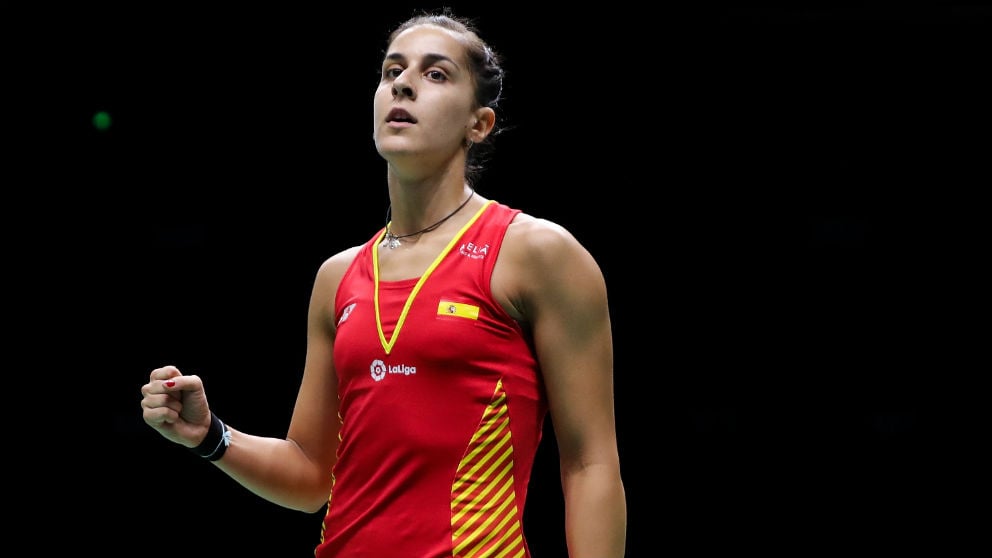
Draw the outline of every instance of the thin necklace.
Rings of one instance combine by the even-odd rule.
[[[387,209],[386,220],[387,222],[385,235],[381,245],[390,249],[395,249],[401,245],[400,239],[421,235],[434,230],[465,207],[475,194],[474,188],[472,188],[470,194],[463,203],[453,211],[443,218],[435,223],[418,231],[412,233],[401,235],[396,235],[391,232],[391,204]]]

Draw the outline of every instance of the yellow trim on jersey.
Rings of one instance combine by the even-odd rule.
[[[373,244],[372,249],[374,281],[374,302],[376,322],[379,337],[386,354],[389,354],[397,339],[409,310],[417,294],[434,270],[457,243],[468,228],[472,226],[482,214],[496,200],[488,200],[476,213],[458,232],[451,240],[417,282],[407,299],[390,339],[387,340],[383,331],[381,317],[379,301],[379,268],[378,247],[385,234],[386,228]]]

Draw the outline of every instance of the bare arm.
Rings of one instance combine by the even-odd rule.
[[[548,391],[550,410],[560,454],[562,482],[566,511],[566,538],[570,558],[619,558],[624,555],[626,538],[626,499],[620,472],[614,413],[612,336],[605,282],[601,270],[587,250],[567,231],[548,221],[518,218],[507,237],[510,257],[503,275],[512,286],[510,296],[521,317],[532,324],[536,349]],[[520,279],[509,278],[515,273]]]
[[[334,319],[333,301],[341,275],[355,254],[354,248],[326,260],[317,273],[308,310],[307,351],[303,377],[286,439],[250,435],[231,427],[231,445],[215,465],[252,492],[272,502],[288,508],[312,512],[318,511],[327,501],[331,486],[331,469],[335,463],[339,428],[336,372],[333,365]],[[200,377],[184,375],[175,367],[167,366],[151,371],[149,382],[142,387],[143,417],[146,423],[170,440],[194,448],[206,435],[210,420],[210,410]]]

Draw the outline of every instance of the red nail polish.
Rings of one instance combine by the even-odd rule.
[[[174,387],[176,382],[173,380],[168,380],[163,383],[167,386],[165,387]]]

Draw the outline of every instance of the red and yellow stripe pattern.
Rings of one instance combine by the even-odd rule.
[[[501,381],[498,381],[490,402],[457,470],[451,493],[451,509],[453,556],[459,558],[523,558],[526,554],[514,487],[513,466],[513,450],[505,392]]]

